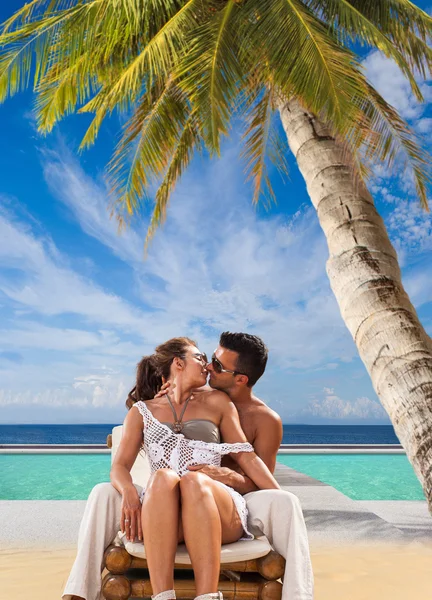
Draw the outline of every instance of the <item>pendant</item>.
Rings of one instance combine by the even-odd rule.
[[[183,424],[182,423],[177,421],[177,422],[174,423],[173,428],[173,429],[175,433],[179,433],[181,432],[183,428]]]

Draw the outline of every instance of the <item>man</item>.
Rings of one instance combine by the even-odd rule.
[[[286,559],[282,600],[313,600],[313,578],[305,523],[298,498],[289,492],[281,490],[258,490],[253,482],[241,472],[233,460],[225,456],[221,468],[204,465],[192,466],[190,470],[200,470],[209,476],[230,486],[245,496],[248,510],[248,528],[256,536],[265,535],[274,549]],[[260,338],[249,334],[224,332],[208,366],[210,387],[227,392],[238,411],[240,422],[248,440],[254,447],[255,451],[273,473],[276,465],[276,456],[282,440],[282,425],[280,417],[263,402],[253,394],[253,386],[264,373],[269,352]],[[79,534],[77,556],[65,589],[63,600],[80,599],[95,600],[99,598],[101,584],[100,577],[96,580],[92,574],[100,572],[104,550],[114,539],[120,528],[121,496],[109,482],[94,487],[87,503]]]

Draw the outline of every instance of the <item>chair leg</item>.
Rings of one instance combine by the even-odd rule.
[[[133,557],[127,552],[125,548],[118,546],[110,545],[105,551],[103,561],[103,566],[110,572],[116,574],[122,574],[126,572],[132,565]]]
[[[106,600],[127,600],[130,598],[132,590],[131,587],[131,583],[127,577],[123,575],[116,575],[109,572],[104,578],[102,584],[102,593]]]
[[[281,600],[282,594],[282,584],[278,581],[265,581],[261,586],[259,591],[258,600]]]

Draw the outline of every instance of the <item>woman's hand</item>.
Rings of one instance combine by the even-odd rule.
[[[141,505],[138,493],[135,487],[133,485],[123,490],[121,510],[121,531],[126,533],[126,537],[128,541],[133,541],[137,537],[141,542],[143,538],[141,519]]]

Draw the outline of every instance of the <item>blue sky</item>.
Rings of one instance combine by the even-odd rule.
[[[33,94],[24,92],[1,105],[0,174],[0,423],[40,423],[119,422],[125,417],[124,401],[133,383],[136,362],[157,344],[175,335],[188,335],[197,340],[200,348],[211,354],[222,330],[246,331],[260,335],[270,348],[269,367],[255,391],[289,423],[388,423],[330,289],[325,270],[327,247],[302,179],[290,155],[290,180],[285,183],[272,174],[279,203],[269,209],[251,207],[251,187],[246,183],[239,157],[241,128],[237,126],[225,144],[221,160],[197,158],[173,195],[167,222],[153,241],[147,260],[143,260],[143,241],[147,223],[146,216],[119,237],[116,224],[109,216],[103,173],[121,126],[117,117],[110,118],[94,147],[80,156],[76,150],[90,118],[86,115],[68,117],[45,139],[37,133],[32,113]],[[419,208],[410,178],[376,165],[371,188],[399,256],[404,284],[429,335],[432,331],[432,219]],[[396,67],[375,51],[363,59],[370,80],[428,142],[432,134],[432,86],[422,82],[425,103],[419,106]],[[22,3],[15,0],[0,8],[1,21]]]

